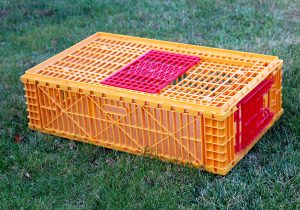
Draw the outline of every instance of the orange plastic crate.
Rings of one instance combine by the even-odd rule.
[[[214,173],[225,175],[250,149],[283,113],[281,92],[282,62],[278,57],[197,46],[104,33],[96,33],[79,43],[27,71],[21,78],[25,87],[28,111],[29,127],[35,130],[67,138],[140,155],[148,154],[164,159],[182,163],[187,163]],[[101,84],[103,80],[150,50],[157,50],[199,57],[201,61],[156,94]],[[249,128],[254,131],[249,133]]]

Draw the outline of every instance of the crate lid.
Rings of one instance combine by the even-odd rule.
[[[106,33],[97,33],[27,71],[22,77],[22,80],[33,80],[46,83],[52,83],[82,90],[103,93],[109,95],[114,98],[121,97],[125,100],[133,100],[151,104],[160,104],[167,107],[173,106],[182,110],[188,109],[201,112],[222,113],[227,110],[232,108],[247,94],[269,74],[283,62],[275,56],[271,56],[249,53],[220,49],[176,43],[140,38]],[[159,81],[158,85],[153,88],[153,81],[147,86],[143,88],[144,92],[131,89],[126,89],[100,83],[105,83],[123,69],[129,72],[136,70],[130,68],[130,64],[140,57],[149,53],[158,53],[158,51],[168,52],[172,56],[184,58],[184,68],[173,72],[171,69],[172,74],[154,78],[166,78]],[[183,73],[181,72],[185,72],[185,77],[172,83],[168,82]],[[163,72],[167,69],[162,64],[157,72]],[[149,70],[143,70],[142,73],[150,74]],[[197,62],[199,57],[201,61]],[[146,65],[151,65],[146,62]]]

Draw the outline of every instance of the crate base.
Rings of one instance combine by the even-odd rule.
[[[201,163],[197,163],[195,162],[191,163],[183,161],[179,161],[175,159],[169,158],[163,156],[150,154],[145,153],[145,151],[138,150],[134,150],[126,147],[122,147],[115,145],[107,143],[96,142],[92,142],[89,140],[82,139],[77,137],[76,135],[68,134],[62,132],[52,131],[48,129],[45,129],[29,124],[30,129],[38,131],[52,135],[65,138],[70,140],[74,140],[95,145],[100,146],[111,149],[117,150],[123,152],[125,152],[136,155],[144,155],[144,156],[148,155],[152,158],[157,157],[161,160],[181,164],[183,164],[205,170],[215,174],[221,175],[225,175],[242,159],[270,128],[270,127],[274,125],[277,120],[281,117],[284,112],[283,108],[277,115],[273,117],[272,121],[264,128],[260,135],[258,135],[254,141],[243,150],[239,151],[240,152],[236,154],[236,158],[226,167],[222,169],[202,165]]]

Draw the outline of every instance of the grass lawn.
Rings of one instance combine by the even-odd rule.
[[[79,209],[102,208],[114,209],[193,208],[217,209],[221,208],[240,209],[293,209],[300,208],[300,0],[279,0],[275,1],[261,0],[254,1],[238,0],[217,1],[177,0],[160,1],[116,0],[69,0],[37,1],[23,0],[0,0],[0,168],[0,209],[32,208],[39,209]],[[275,55],[284,60],[283,99],[284,115],[267,133],[243,160],[225,177],[215,175],[196,169],[127,154],[90,145],[66,140],[27,129],[27,115],[23,88],[19,78],[29,68],[54,55],[97,31],[110,32],[208,46]]]

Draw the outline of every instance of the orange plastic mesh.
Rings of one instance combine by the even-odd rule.
[[[221,107],[228,102],[248,84],[269,65],[268,59],[252,58],[248,56],[243,57],[239,54],[213,53],[215,51],[203,50],[189,51],[179,45],[175,48],[171,46],[162,47],[163,45],[156,44],[149,42],[140,43],[133,40],[120,39],[113,37],[103,37],[99,36],[73,52],[68,54],[43,68],[36,70],[34,73],[47,76],[48,77],[59,78],[70,81],[74,81],[101,86],[100,81],[109,76],[146,52],[153,49],[186,54],[201,57],[201,62],[191,69],[184,75],[162,90],[158,95],[167,98],[214,107]]]

